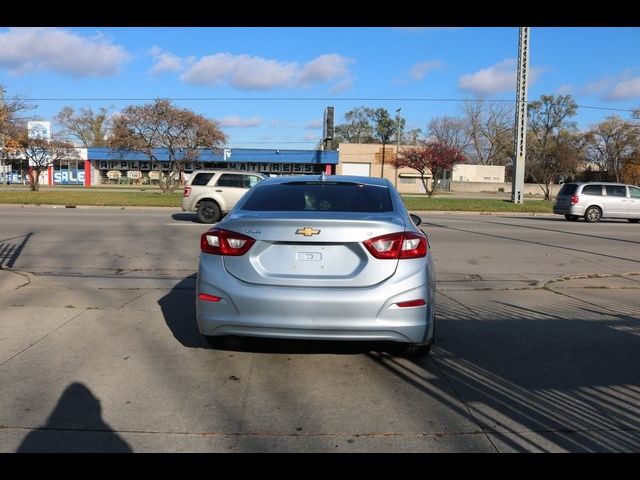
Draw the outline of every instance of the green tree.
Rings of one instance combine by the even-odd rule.
[[[639,149],[640,133],[637,125],[630,121],[626,121],[617,116],[611,116],[593,127],[586,133],[585,138],[587,149],[587,161],[597,166],[600,172],[605,172],[609,178],[618,182],[622,181],[625,164],[634,157],[635,152]]]
[[[369,108],[365,110],[373,125],[373,139],[382,144],[383,148],[382,152],[381,171],[381,178],[384,178],[385,156],[386,145],[390,143],[391,139],[396,135],[397,130],[396,121],[392,118],[387,110],[383,108],[371,109]]]
[[[153,103],[141,106],[129,106],[116,116],[113,122],[112,132],[107,145],[125,155],[129,152],[139,152],[145,155],[159,175],[159,185],[164,193],[172,193],[181,183],[181,174],[184,169],[184,163],[196,161],[199,157],[201,148],[217,149],[227,141],[227,137],[221,130],[217,121],[206,118],[188,109],[181,109],[173,106],[169,100],[159,99]],[[158,148],[165,148],[169,161],[161,162],[158,157]],[[163,164],[168,166],[169,173],[163,173]]]
[[[335,130],[335,138],[338,142],[353,143],[371,143],[373,140],[373,128],[367,107],[357,107],[344,114],[344,123],[336,125]]]
[[[529,140],[527,144],[527,154],[526,171],[537,183],[541,184],[545,200],[550,200],[550,183],[560,175],[574,175],[577,166],[575,157],[565,155],[571,145],[579,150],[580,144],[579,139],[576,135],[576,125],[568,120],[577,113],[577,105],[570,95],[564,95],[554,96],[542,95],[540,100],[531,102],[528,107],[528,114]]]

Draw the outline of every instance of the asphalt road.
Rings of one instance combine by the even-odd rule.
[[[168,209],[74,209],[0,206],[0,451],[210,451],[431,452],[640,451],[640,226],[625,222],[571,223],[555,216],[453,215],[423,214],[438,274],[438,341],[429,359],[415,362],[394,356],[383,345],[250,340],[215,351],[199,337],[193,319],[194,277],[197,266],[199,235],[208,227],[195,223],[193,216]]]

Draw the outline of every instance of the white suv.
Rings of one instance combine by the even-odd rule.
[[[182,201],[182,211],[196,212],[199,223],[215,223],[225,214],[229,212],[233,207],[248,190],[266,177],[261,174],[247,171],[227,170],[196,170],[191,175],[184,189]]]

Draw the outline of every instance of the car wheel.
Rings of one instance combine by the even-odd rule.
[[[565,216],[566,220],[571,221],[576,221],[580,218],[579,217],[575,215],[571,215],[565,214]]]
[[[629,219],[627,220],[631,223],[639,223],[640,221],[640,219]]]
[[[216,202],[210,201],[203,201],[198,205],[197,212],[197,217],[199,222],[204,223],[214,223],[218,221],[221,216],[221,212],[219,207]]]
[[[586,209],[584,216],[585,220],[586,221],[590,223],[598,222],[600,219],[602,215],[602,214],[601,210],[597,207],[593,206]]]
[[[430,352],[431,345],[411,344],[404,344],[401,353],[401,355],[407,358],[413,359],[426,358]]]

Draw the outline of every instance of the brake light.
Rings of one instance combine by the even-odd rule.
[[[191,192],[191,187],[185,187],[184,189],[183,196],[188,198]]]
[[[579,196],[577,195],[572,195],[571,198],[571,202],[570,200],[571,205],[573,205],[578,204],[579,200]]]
[[[414,307],[422,306],[426,305],[426,303],[424,299],[418,299],[414,300],[407,301],[401,302],[394,304],[401,308]]]
[[[427,239],[425,235],[412,232],[398,232],[369,239],[363,242],[368,251],[376,258],[381,259],[399,259],[418,258],[426,256],[427,252]]]
[[[201,252],[217,255],[238,256],[244,255],[251,247],[255,243],[255,239],[239,233],[221,229],[214,228],[206,232],[201,235]]]
[[[202,293],[201,292],[198,296],[199,299],[205,301],[215,302],[219,302],[221,299],[221,298],[216,296]]]

